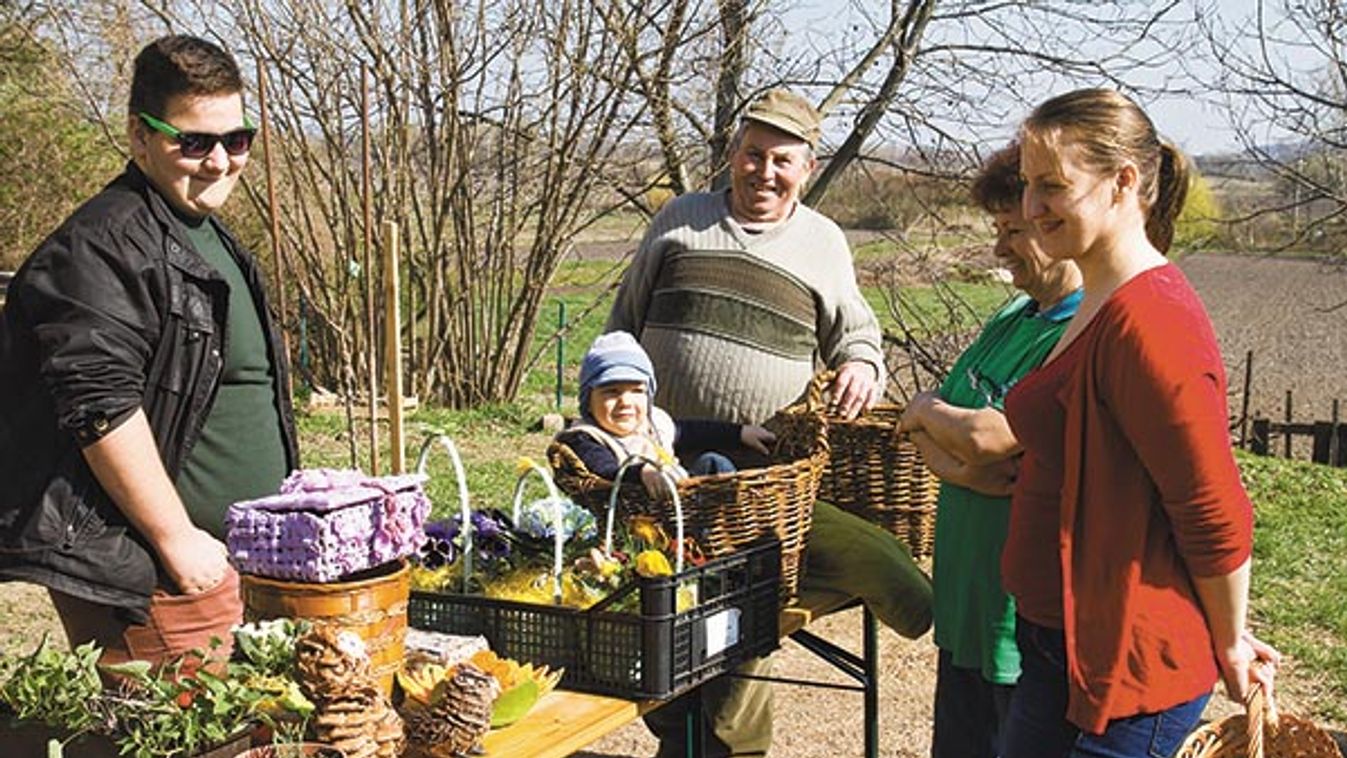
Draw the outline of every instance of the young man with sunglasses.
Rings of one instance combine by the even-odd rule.
[[[222,520],[229,503],[274,492],[285,474],[298,463],[284,358],[253,258],[216,216],[234,190],[248,159],[255,130],[245,115],[241,72],[228,53],[200,38],[172,34],[147,45],[136,58],[126,122],[132,159],[124,173],[74,213],[34,251],[14,278],[0,322],[0,495],[0,577],[46,584],[72,645],[95,639],[103,648],[106,663],[135,658],[161,662],[220,638],[242,617],[237,575],[227,561]]]

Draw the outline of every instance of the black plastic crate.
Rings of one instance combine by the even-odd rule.
[[[635,699],[662,699],[672,697],[749,659],[770,652],[779,646],[780,542],[772,540],[685,570],[675,576],[633,580],[597,605],[585,610],[487,598],[473,595],[412,591],[407,611],[410,626],[454,635],[483,635],[500,656],[564,669],[563,688]],[[698,601],[695,607],[676,613],[677,589],[687,582],[696,587]],[[641,614],[610,610],[619,599],[638,592]]]

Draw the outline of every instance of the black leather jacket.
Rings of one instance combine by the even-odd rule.
[[[96,602],[127,608],[138,617],[156,585],[157,557],[96,482],[81,452],[143,407],[169,477],[176,479],[214,401],[221,373],[228,297],[227,283],[185,240],[166,202],[132,163],[124,173],[78,210],[34,252],[15,275],[0,320],[0,579],[28,580]],[[266,304],[257,264],[236,239],[217,221],[221,237],[237,258],[259,308],[277,375],[279,410],[290,469],[299,466],[283,350]]]

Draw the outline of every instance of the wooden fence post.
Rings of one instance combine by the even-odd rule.
[[[402,474],[405,470],[403,435],[403,384],[402,377],[399,281],[399,248],[398,225],[390,220],[384,224],[384,272],[386,364],[385,369],[387,376],[386,395],[390,428],[390,473]]]
[[[1270,420],[1265,418],[1255,417],[1252,421],[1252,436],[1250,442],[1250,448],[1254,454],[1265,456],[1269,454],[1270,430]]]
[[[1247,448],[1248,442],[1247,434],[1248,426],[1248,410],[1250,398],[1250,388],[1252,380],[1252,370],[1253,350],[1247,350],[1246,356],[1241,406],[1240,425],[1240,448]]]
[[[1292,390],[1287,390],[1286,394],[1284,420],[1285,425],[1284,434],[1284,457],[1288,459],[1292,458],[1292,436],[1290,427],[1293,422],[1292,413]]]
[[[378,388],[375,290],[376,270],[373,259],[372,193],[371,166],[371,142],[369,108],[369,75],[368,64],[361,62],[361,111],[362,223],[365,335],[367,342],[366,361],[369,427],[368,439],[369,451],[369,470],[372,476],[378,476],[380,471],[377,401]]]
[[[1336,440],[1337,444],[1337,454],[1332,463],[1335,467],[1347,467],[1347,425],[1340,424],[1337,428]]]
[[[1313,421],[1311,461],[1315,463],[1328,464],[1331,459],[1331,452],[1333,440],[1334,424],[1327,422]]]
[[[1332,401],[1331,424],[1329,435],[1329,449],[1326,463],[1330,465],[1341,467],[1346,464],[1342,440],[1342,427],[1339,420],[1339,402],[1336,398]]]

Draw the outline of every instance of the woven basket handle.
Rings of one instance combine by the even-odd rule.
[[[675,574],[682,573],[684,564],[684,538],[683,515],[680,497],[677,490],[676,482],[667,467],[652,459],[641,455],[634,454],[627,457],[620,466],[615,476],[609,498],[606,520],[604,551],[607,555],[612,555],[612,538],[619,493],[625,472],[633,465],[646,464],[655,466],[671,496],[675,514],[676,547],[675,552]]]
[[[805,395],[805,407],[810,412],[819,414],[825,417],[829,415],[828,407],[824,400],[824,396],[831,388],[837,376],[837,371],[830,369],[826,369],[815,374],[808,385]],[[906,433],[899,434],[895,423],[893,438],[905,437]],[[864,416],[868,411],[863,409],[858,417]]]
[[[1247,754],[1248,758],[1264,758],[1264,740],[1265,734],[1275,731],[1278,725],[1278,719],[1273,698],[1268,697],[1261,683],[1253,680],[1245,699],[1246,711]]]
[[[468,579],[473,574],[473,560],[471,511],[465,473],[460,456],[454,443],[446,434],[430,435],[422,445],[418,456],[416,469],[419,474],[428,476],[427,463],[431,451],[437,442],[446,450],[451,459],[456,479],[460,504],[461,532],[464,536],[464,561],[460,587],[466,592]]]
[[[836,378],[836,372],[830,369],[826,369],[815,374],[806,389],[805,400],[806,407],[809,411],[822,414],[826,412],[826,406],[823,399],[826,392]]]
[[[549,471],[529,458],[521,459],[522,470],[517,480],[513,496],[512,519],[517,525],[523,496],[530,473],[534,473],[544,481],[549,493],[547,503],[551,505],[554,521],[553,601],[557,604],[562,604],[562,586],[561,579],[563,559],[562,555],[565,538],[563,532],[563,507],[566,501],[558,492]]]

